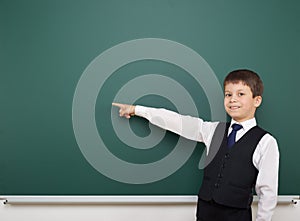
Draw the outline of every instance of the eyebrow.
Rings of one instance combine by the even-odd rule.
[[[239,93],[241,92],[245,93],[247,92],[243,89],[240,89],[235,92]],[[234,92],[227,90],[225,90],[224,93],[234,93]]]

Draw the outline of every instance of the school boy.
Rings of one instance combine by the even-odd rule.
[[[208,150],[208,156],[211,152],[215,152],[211,161],[204,169],[204,178],[198,195],[197,214],[197,221],[252,221],[251,207],[254,187],[259,200],[256,221],[270,221],[277,202],[278,173],[279,163],[279,154],[277,142],[273,136],[258,126],[256,122],[255,115],[256,110],[262,102],[263,84],[259,76],[253,71],[243,69],[233,71],[228,74],[224,81],[224,106],[227,113],[231,118],[231,122],[226,123],[218,122],[208,122],[198,118],[183,115],[164,109],[153,108],[115,103],[113,105],[119,107],[119,112],[120,116],[128,118],[135,115],[146,118],[153,124],[189,139],[204,143]],[[159,117],[165,122],[155,121]],[[182,125],[189,125],[188,128],[181,128]]]

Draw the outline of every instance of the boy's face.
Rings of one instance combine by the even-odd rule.
[[[237,122],[241,122],[245,121],[254,117],[256,109],[261,103],[262,102],[262,98],[261,96],[257,96],[253,98],[253,95],[251,90],[249,86],[245,85],[244,83],[240,81],[239,83],[234,83],[236,84],[230,83],[226,84],[225,87],[224,92],[225,90],[224,104],[226,112]]]

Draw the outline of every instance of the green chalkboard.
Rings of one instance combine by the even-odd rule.
[[[300,153],[296,139],[298,130],[300,107],[297,91],[299,82],[300,42],[300,3],[296,1],[201,1],[129,0],[125,1],[41,0],[16,1],[0,0],[0,9],[0,190],[0,195],[150,195],[154,194],[173,195],[196,194],[201,183],[203,170],[197,168],[204,149],[202,144],[184,140],[176,135],[151,126],[143,119],[135,117],[129,120],[118,118],[118,110],[110,105],[117,97],[119,102],[132,102],[143,105],[167,108],[185,114],[198,115],[207,120],[222,120],[225,114],[223,109],[221,87],[223,79],[229,71],[239,68],[249,68],[259,73],[265,84],[263,103],[256,115],[260,125],[272,133],[278,140],[281,155],[279,193],[292,195],[300,193],[300,179],[297,164]],[[201,65],[198,81],[188,67]],[[192,57],[186,56],[184,52],[192,53]],[[176,157],[168,158],[172,153],[176,153]],[[179,92],[183,89],[189,95]],[[181,107],[191,103],[191,107]],[[130,135],[122,134],[126,130]],[[179,86],[178,91],[172,87]],[[79,138],[84,133],[84,139]],[[179,142],[181,147],[176,149]],[[105,148],[107,152],[100,152]]]

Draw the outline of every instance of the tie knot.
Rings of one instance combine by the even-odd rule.
[[[231,126],[234,131],[237,131],[241,129],[242,127],[243,129],[243,126],[239,124],[234,124]]]

